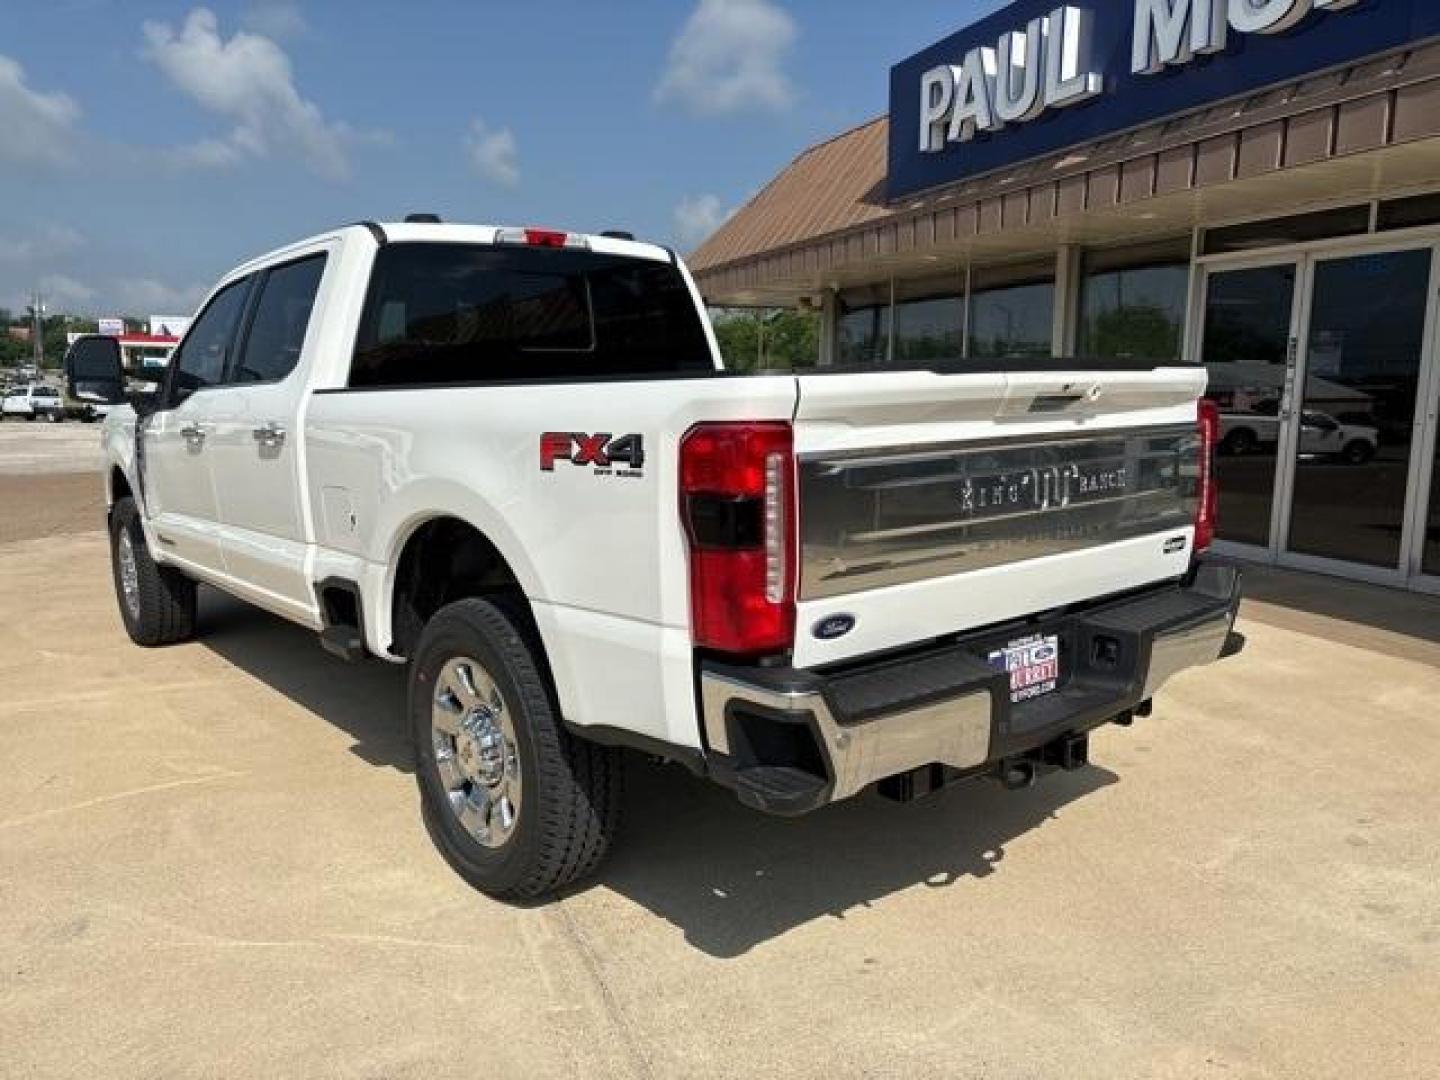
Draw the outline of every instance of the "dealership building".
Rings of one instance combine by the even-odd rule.
[[[898,63],[890,72],[890,113],[804,151],[690,257],[700,288],[713,306],[802,306],[822,312],[821,364],[985,364],[1000,358],[1057,356],[1205,364],[1222,417],[1220,550],[1242,557],[1440,593],[1440,326],[1440,0],[1021,0]]]

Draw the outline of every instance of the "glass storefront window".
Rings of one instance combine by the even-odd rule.
[[[1187,305],[1189,266],[1187,262],[1139,266],[1087,273],[1082,283],[1078,351],[1081,356],[1104,358],[1134,358],[1175,361],[1181,357]]]
[[[973,291],[971,302],[969,356],[973,358],[1048,357],[1052,352],[1055,294],[1053,280]]]
[[[1361,205],[1204,230],[1201,254],[1208,255],[1254,251],[1298,243],[1368,233],[1370,226],[1370,205]]]
[[[939,362],[960,360],[963,355],[964,299],[958,295],[900,301],[896,306],[894,355],[896,362]]]
[[[887,357],[890,315],[889,305],[876,304],[842,310],[836,326],[836,363],[842,365],[872,365],[884,363]]]

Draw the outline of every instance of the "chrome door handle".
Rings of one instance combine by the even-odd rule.
[[[205,430],[197,424],[192,423],[181,427],[180,432],[181,436],[188,442],[198,444],[203,442],[206,436]]]
[[[254,428],[252,434],[256,442],[262,447],[280,447],[285,440],[286,432],[282,426],[272,422],[266,422]]]

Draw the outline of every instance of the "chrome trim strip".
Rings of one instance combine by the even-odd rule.
[[[799,465],[800,530],[800,599],[815,600],[999,566],[1183,529],[1193,523],[1198,441],[1195,430],[1181,424],[924,447],[902,453],[893,450],[802,455]]]
[[[778,693],[708,672],[701,672],[702,708],[706,739],[711,750],[727,755],[731,754],[725,720],[727,706],[735,700],[782,711],[812,713],[835,772],[832,802],[853,796],[875,781],[936,762],[962,770],[984,764],[989,756],[992,704],[989,692],[970,693],[910,711],[843,726],[834,719],[820,693]]]

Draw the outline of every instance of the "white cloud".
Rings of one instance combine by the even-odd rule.
[[[207,290],[203,285],[173,286],[154,278],[126,276],[107,276],[97,283],[93,278],[82,280],[70,274],[56,272],[33,277],[29,273],[7,276],[0,284],[0,298],[11,297],[1,305],[20,312],[29,303],[33,289],[41,294],[49,313],[96,316],[126,314],[144,317],[153,314],[188,314],[194,311]]]
[[[27,86],[24,68],[8,56],[0,55],[0,161],[23,165],[61,165],[70,159],[74,125],[80,114],[80,108],[73,99],[62,93],[42,93]]]
[[[795,91],[782,65],[798,34],[794,19],[771,0],[701,0],[672,44],[666,68],[654,92],[657,102],[678,102],[695,113],[715,115],[752,109],[782,111],[792,106]]]
[[[701,244],[733,215],[734,209],[724,210],[721,200],[713,194],[683,197],[675,208],[673,215],[675,237],[679,245],[687,251]]]
[[[52,313],[64,313],[75,312],[90,302],[96,296],[96,291],[84,283],[70,276],[56,273],[42,276],[37,284],[38,291],[41,295],[48,311]]]
[[[319,176],[341,180],[349,175],[347,144],[357,137],[346,125],[327,121],[318,106],[298,93],[289,56],[271,38],[241,30],[227,40],[221,36],[216,15],[205,7],[191,10],[177,31],[167,23],[145,22],[145,57],[154,63],[181,92],[209,111],[235,124],[224,138],[209,138],[172,152],[172,158],[179,163],[207,167],[226,167],[248,158],[266,158],[277,152],[297,152]]]
[[[508,127],[490,129],[483,120],[476,118],[461,140],[467,159],[473,170],[483,178],[505,187],[513,187],[518,184],[520,177],[517,142],[512,131]]]
[[[22,237],[0,237],[0,262],[11,264],[33,264],[47,262],[75,252],[84,244],[84,236],[69,226],[50,224]]]
[[[308,30],[308,25],[298,3],[288,0],[258,0],[242,11],[240,18],[246,28],[273,40],[286,40],[301,36]]]
[[[152,278],[127,278],[114,281],[106,292],[106,296],[116,311],[139,315],[160,314],[189,314],[196,309],[206,290],[205,286],[174,287]]]

